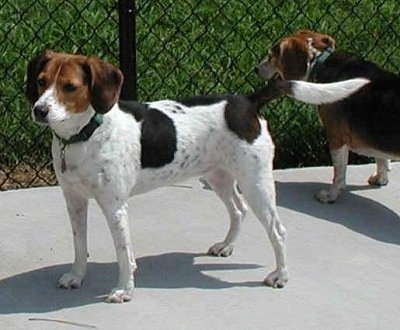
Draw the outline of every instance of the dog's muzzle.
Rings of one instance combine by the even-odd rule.
[[[47,116],[49,112],[49,111],[48,107],[41,105],[35,105],[33,109],[33,117],[36,122],[41,123],[47,123]]]
[[[254,72],[258,75],[257,76],[261,78],[261,79],[268,80],[272,79],[273,77],[277,72],[268,65],[262,64],[260,64],[254,68]]]

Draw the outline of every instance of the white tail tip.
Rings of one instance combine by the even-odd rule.
[[[292,87],[292,96],[298,100],[307,103],[317,105],[336,102],[348,97],[370,82],[370,80],[363,78],[356,78],[333,83],[313,83],[295,80],[291,81]]]

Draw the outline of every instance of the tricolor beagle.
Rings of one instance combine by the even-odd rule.
[[[314,103],[330,102],[345,97],[369,82],[365,80],[350,80],[343,83],[322,86],[303,82],[286,82],[271,88],[267,87],[248,95],[221,95],[194,97],[179,101],[167,100],[145,103],[118,100],[123,77],[117,68],[97,58],[46,51],[33,59],[28,65],[26,94],[33,107],[32,114],[34,121],[49,126],[53,134],[52,152],[55,171],[64,194],[72,226],[75,252],[75,260],[70,271],[60,278],[59,286],[65,288],[79,288],[87,270],[87,240],[86,236],[88,199],[93,197],[101,208],[108,222],[114,242],[119,268],[119,279],[117,285],[108,296],[107,301],[112,302],[130,301],[134,287],[134,271],[136,267],[129,230],[127,203],[129,196],[146,192],[150,190],[195,176],[203,176],[226,206],[230,217],[230,228],[224,240],[211,246],[208,253],[220,256],[230,256],[247,208],[246,200],[266,230],[274,249],[277,268],[266,277],[265,284],[274,287],[283,287],[287,281],[285,242],[286,231],[279,219],[275,202],[275,190],[272,172],[274,146],[267,128],[267,123],[260,115],[260,107],[281,88],[299,98]],[[238,193],[238,184],[242,193]]]
[[[296,79],[321,83],[330,83],[357,77],[365,77],[372,82],[348,98],[335,103],[318,106],[318,114],[326,130],[334,171],[333,183],[328,190],[323,189],[315,195],[316,199],[323,203],[334,202],[346,185],[346,171],[349,150],[366,156],[375,157],[377,168],[376,173],[368,179],[369,185],[384,185],[388,183],[389,159],[400,158],[400,79],[398,75],[386,71],[354,54],[341,51],[335,51],[335,41],[331,36],[307,30],[303,30],[282,39],[271,48],[268,55],[256,68],[257,74],[264,79],[269,80],[277,73],[283,79]]]

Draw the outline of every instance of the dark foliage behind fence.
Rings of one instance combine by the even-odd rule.
[[[266,53],[271,44],[281,37],[303,28],[310,28],[333,35],[337,42],[337,47],[358,53],[392,71],[399,72],[400,66],[399,50],[400,42],[400,12],[397,0],[365,0],[361,1],[339,0],[296,1],[260,0],[136,0],[136,35],[132,45],[136,45],[136,79],[132,78],[128,93],[135,94],[143,101],[163,98],[223,92],[245,92],[262,83],[252,72],[253,67]],[[56,183],[51,168],[50,146],[51,136],[49,131],[31,122],[29,106],[23,95],[26,65],[29,59],[37,52],[46,48],[69,52],[77,52],[100,57],[117,65],[122,58],[124,67],[134,70],[129,60],[133,56],[120,56],[119,51],[120,42],[129,48],[125,33],[121,40],[119,32],[118,0],[3,0],[0,4],[0,49],[1,53],[0,108],[0,189]],[[289,100],[277,102],[266,107],[265,113],[277,147],[276,168],[330,164],[323,131],[312,108]]]

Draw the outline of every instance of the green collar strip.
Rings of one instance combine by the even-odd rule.
[[[55,135],[64,146],[76,143],[83,142],[87,141],[92,135],[97,128],[103,123],[103,119],[104,119],[102,114],[96,113],[90,120],[88,124],[84,126],[80,132],[72,136],[68,139],[65,139],[59,136],[55,133],[54,132]]]

